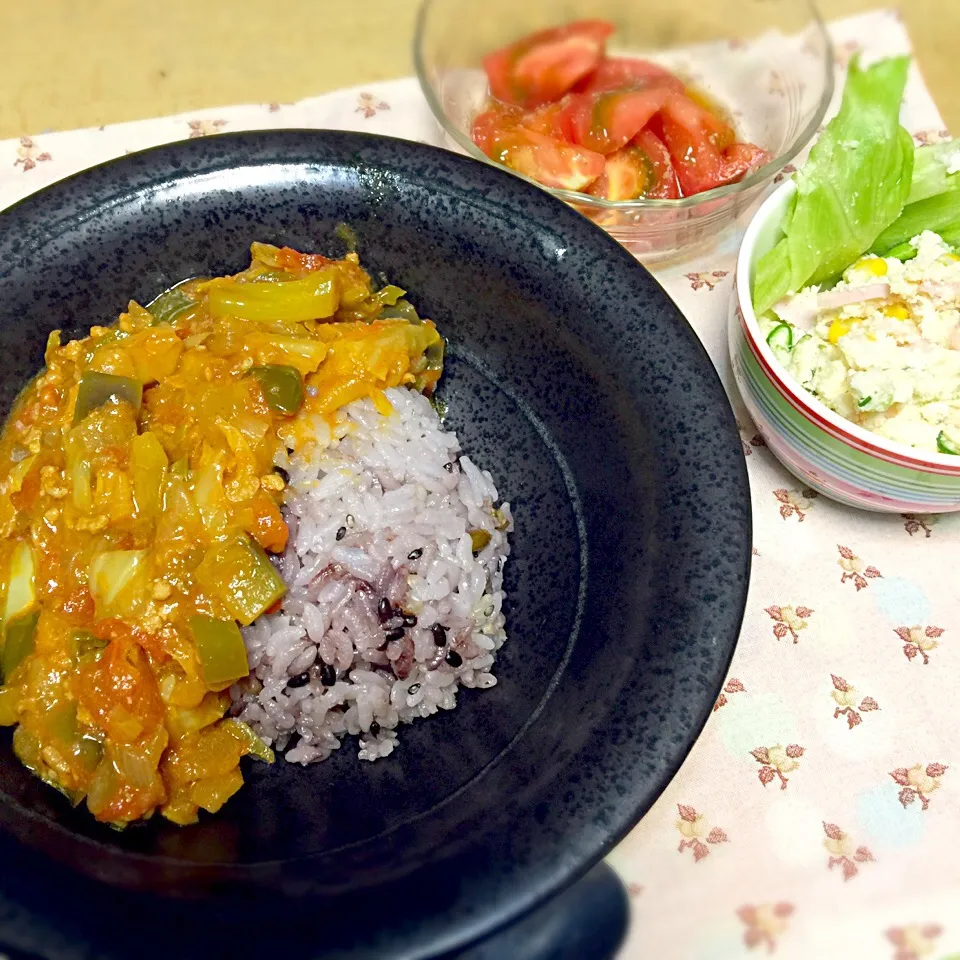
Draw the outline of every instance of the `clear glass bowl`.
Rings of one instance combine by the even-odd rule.
[[[414,57],[420,84],[450,146],[484,162],[493,163],[471,141],[472,120],[485,104],[489,92],[481,63],[483,55],[534,31],[579,19],[609,19],[617,28],[607,47],[610,54],[644,56],[671,69],[730,113],[739,137],[765,147],[775,158],[740,182],[678,200],[611,201],[560,189],[542,187],[598,223],[642,260],[652,262],[685,257],[711,243],[760,200],[776,176],[815,136],[832,98],[834,82],[833,50],[826,29],[811,0],[749,0],[738,5],[739,19],[732,21],[725,3],[702,3],[678,16],[675,0],[425,0],[420,12],[415,39]]]

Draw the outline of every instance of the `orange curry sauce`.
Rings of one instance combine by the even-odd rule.
[[[200,807],[214,813],[243,783],[238,761],[247,753],[270,762],[273,753],[243,724],[227,716],[230,686],[249,673],[239,627],[278,604],[285,588],[268,556],[284,551],[288,532],[280,511],[288,451],[303,455],[330,434],[326,422],[342,405],[366,395],[389,408],[383,388],[405,384],[430,393],[441,373],[443,344],[432,322],[421,320],[396,286],[376,291],[353,254],[340,261],[254,243],[251,268],[234,277],[180,284],[145,308],[135,303],[111,327],[93,327],[88,337],[64,344],[52,333],[46,351],[46,367],[20,397],[0,439],[0,610],[2,617],[0,724],[14,727],[15,753],[32,771],[101,820],[120,826],[159,812],[180,825],[196,821]]]

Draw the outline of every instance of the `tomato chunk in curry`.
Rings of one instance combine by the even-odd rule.
[[[331,415],[350,401],[369,396],[381,411],[390,406],[382,389],[403,384],[430,393],[441,374],[444,344],[431,321],[422,320],[397,287],[376,289],[353,253],[340,261],[254,243],[250,268],[237,276],[183,282],[144,307],[132,302],[114,325],[93,327],[88,337],[61,344],[59,331],[49,336],[45,368],[18,399],[0,439],[0,725],[12,726],[15,754],[36,774],[104,822],[119,826],[160,813],[180,825],[196,821],[200,808],[215,813],[243,784],[239,761],[246,754],[270,762],[273,754],[246,725],[228,716],[230,686],[249,674],[241,627],[281,602],[285,586],[270,556],[284,552],[288,531],[281,513],[288,457],[328,438]]]

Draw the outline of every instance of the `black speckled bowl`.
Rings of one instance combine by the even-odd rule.
[[[450,357],[441,392],[465,447],[515,505],[516,529],[507,577],[509,642],[503,650],[493,691],[461,693],[459,709],[402,730],[400,748],[387,760],[361,765],[350,746],[313,768],[253,765],[246,786],[220,814],[184,830],[159,822],[116,835],[27,774],[14,758],[7,737],[0,745],[0,819],[7,835],[0,889],[12,944],[60,956],[129,957],[134,929],[138,956],[188,956],[190,945],[242,945],[245,956],[280,941],[291,956],[416,957],[453,948],[511,918],[582,873],[615,844],[652,804],[689,751],[718,693],[740,627],[750,560],[749,494],[738,437],[721,385],[693,332],[653,278],[600,229],[529,184],[481,163],[414,143],[322,130],[222,135],[175,144],[121,158],[54,185],[0,215],[0,402],[4,410],[40,365],[47,333],[58,327],[71,337],[115,318],[131,297],[145,303],[179,278],[240,270],[252,239],[342,255],[333,227],[344,220],[356,230],[362,261],[372,272],[402,286],[449,339]]]

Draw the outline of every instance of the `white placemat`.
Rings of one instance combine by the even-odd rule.
[[[791,960],[943,960],[960,949],[960,769],[954,769],[960,695],[960,598],[955,567],[960,515],[884,517],[855,512],[801,489],[767,452],[737,398],[726,354],[725,319],[738,236],[732,236],[718,249],[682,266],[655,271],[704,342],[730,393],[739,419],[754,501],[755,557],[747,615],[730,676],[704,733],[663,797],[610,858],[630,889],[634,921],[622,960],[720,960],[773,953]],[[305,126],[362,130],[441,144],[438,128],[413,78],[346,90],[294,103],[233,106],[93,129],[28,136],[0,143],[0,206],[94,163],[159,143],[235,130]],[[909,51],[910,41],[896,12],[875,12],[831,24],[839,75],[859,47],[875,56]],[[902,118],[920,142],[946,136],[936,107],[914,67]]]

